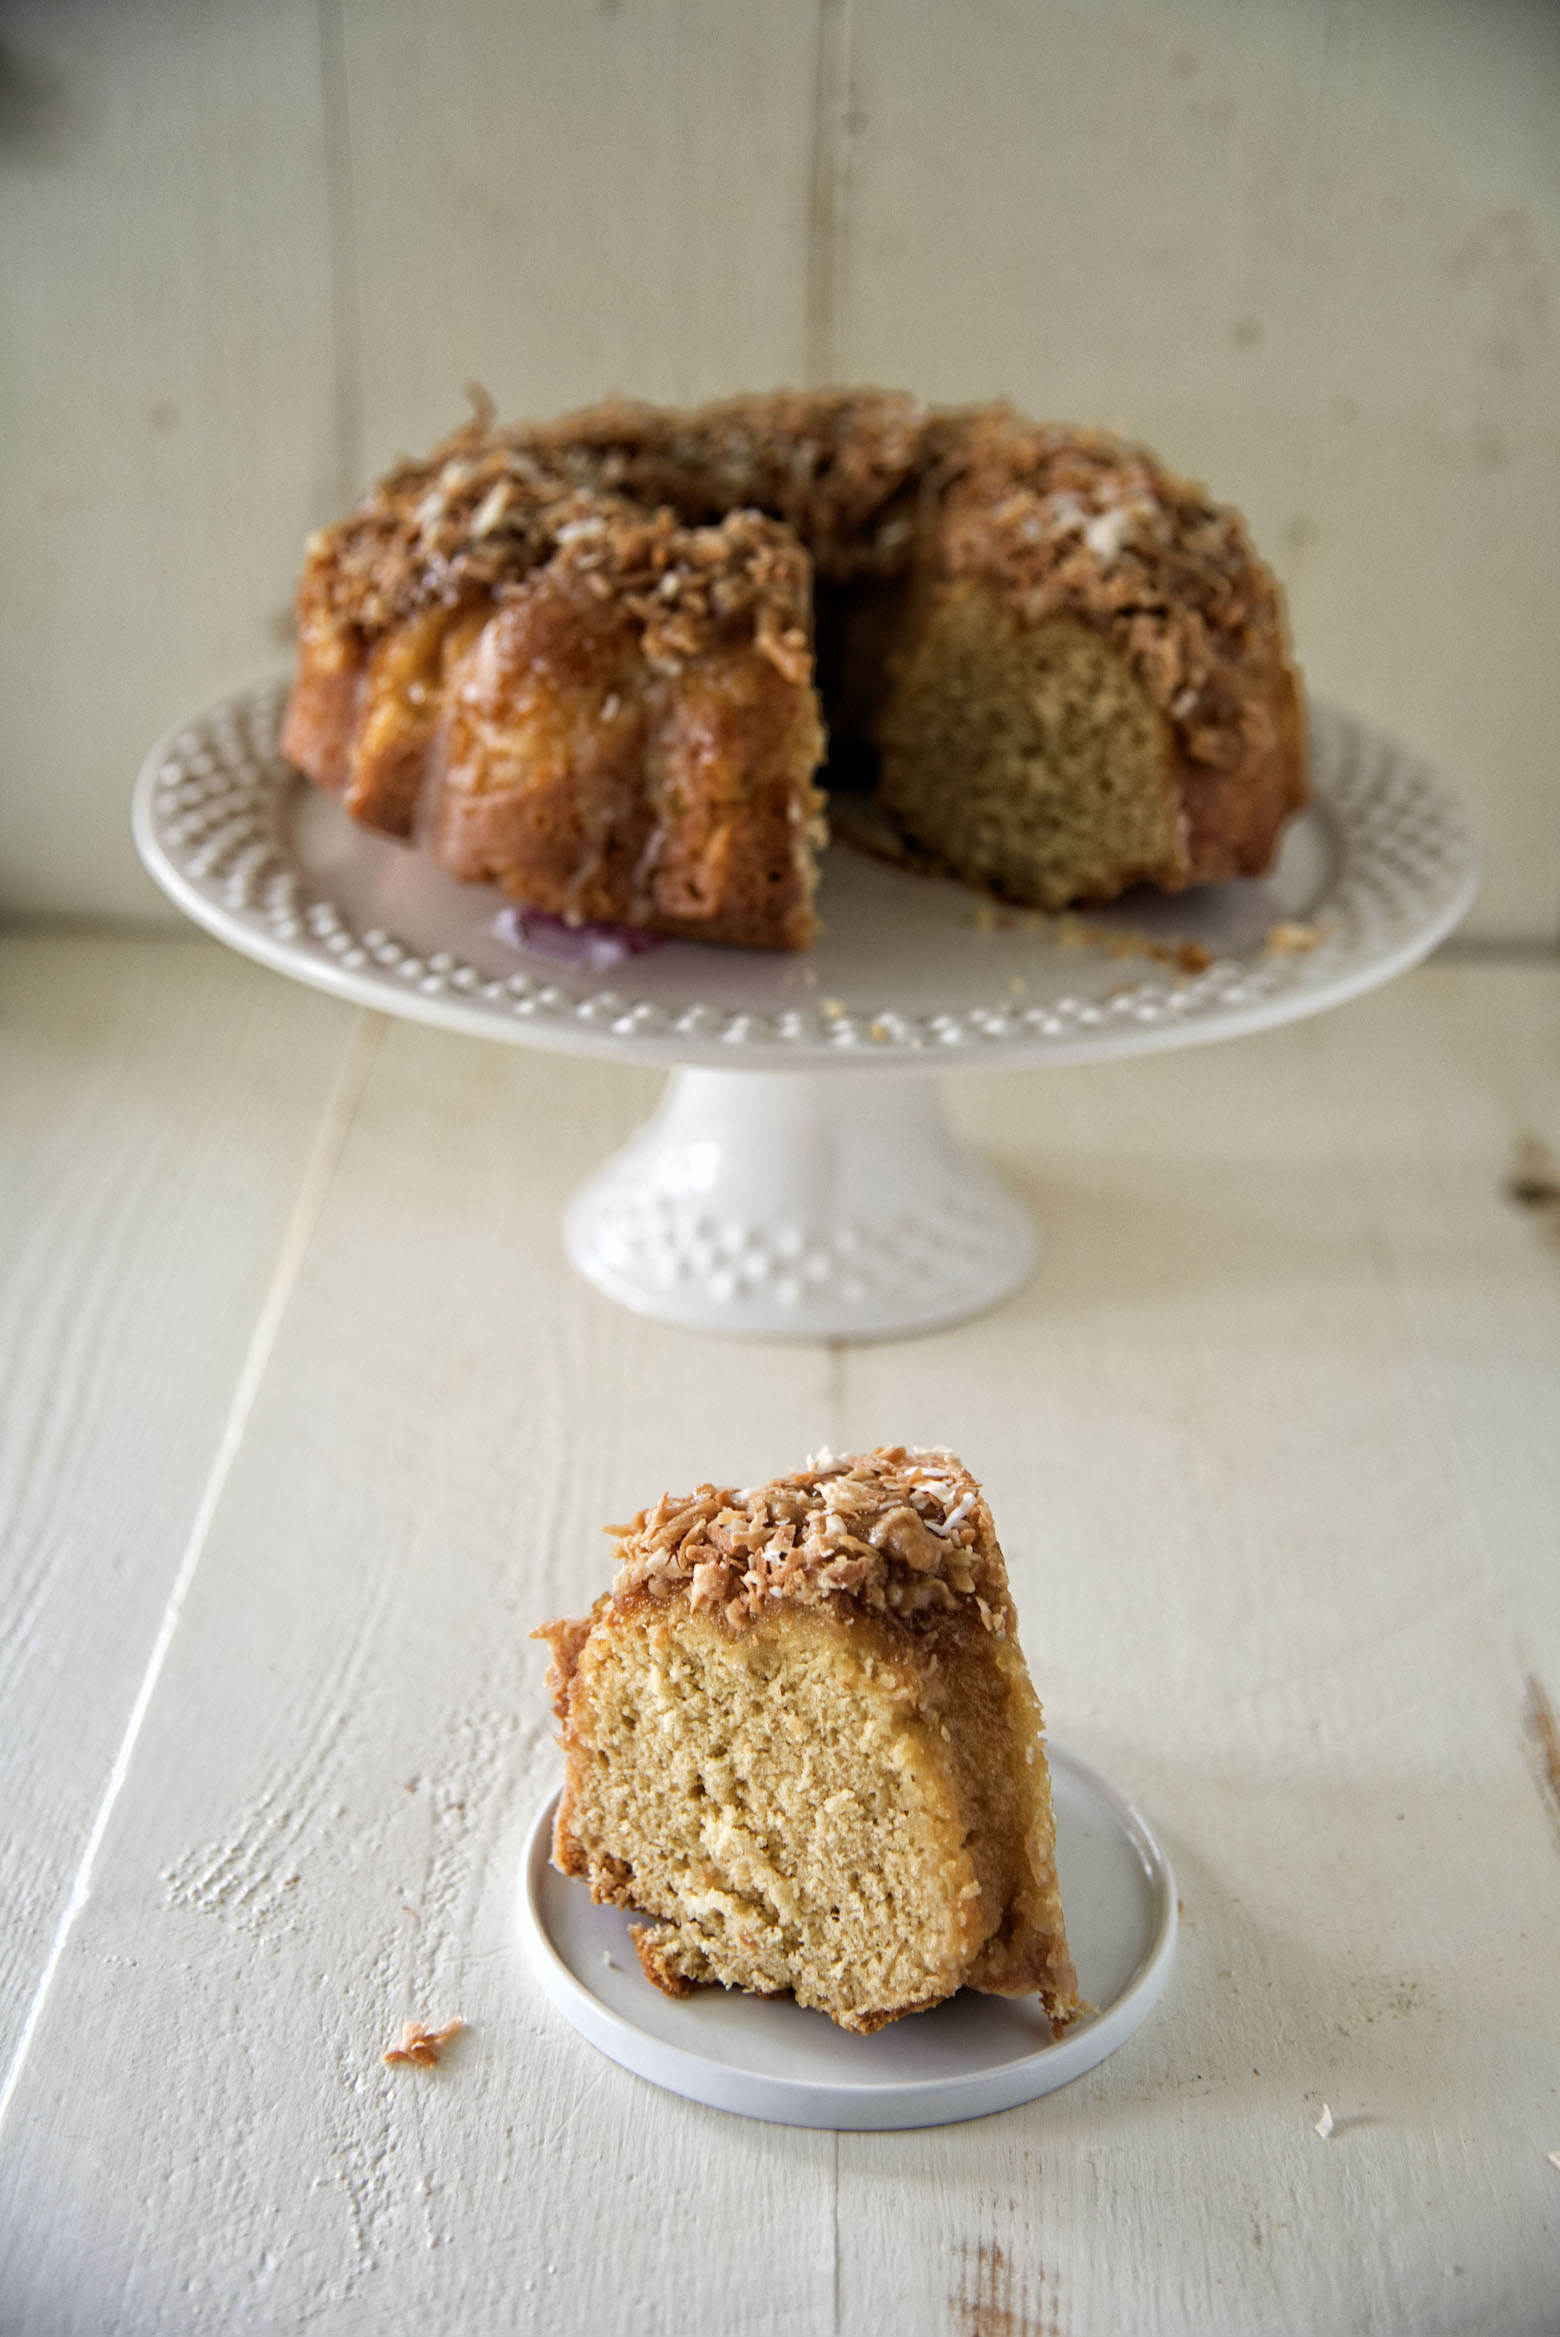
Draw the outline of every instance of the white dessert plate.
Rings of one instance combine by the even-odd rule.
[[[534,1971],[552,2002],[588,2041],[628,2070],[688,2099],[761,2120],[822,2129],[881,2131],[952,2123],[1015,2107],[1069,2083],[1115,2052],[1147,2018],[1165,1989],[1174,1955],[1178,1905],[1169,1861],[1143,1818],[1096,1770],[1054,1743],[1048,1748],[1057,1823],[1057,1860],[1068,1930],[1083,1997],[1097,2009],[1056,2038],[1036,2000],[999,1998],[966,1991],[930,2012],[904,2018],[868,2037],[853,2036],[792,2002],[706,1988],[683,2000],[665,1997],[642,1976],[623,1911],[593,1904],[582,1881],[559,1874],[549,1863],[556,1793],[539,1813],[527,1847],[519,1893],[521,1925]]]
[[[672,942],[606,967],[564,965],[517,946],[496,929],[506,904],[495,888],[458,884],[411,848],[363,829],[281,760],[276,747],[286,685],[276,682],[220,703],[169,735],[149,755],[135,792],[135,839],[150,873],[194,920],[249,956],[352,1002],[475,1035],[643,1062],[741,1069],[926,1070],[940,1065],[1041,1063],[1154,1051],[1273,1026],[1342,1002],[1414,964],[1459,920],[1477,889],[1477,853],[1453,793],[1421,761],[1332,708],[1312,707],[1312,805],[1290,824],[1273,875],[1167,897],[1140,893],[1072,922],[1002,914],[957,882],[907,873],[839,844],[826,853],[819,903],[825,931],[811,952],[775,955]],[[1194,945],[1188,965],[1169,962],[1182,944]]]

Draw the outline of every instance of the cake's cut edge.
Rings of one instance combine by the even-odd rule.
[[[879,806],[913,844],[966,881],[1012,901],[1055,913],[1076,903],[1102,904],[1140,882],[1176,891],[1192,880],[1192,858],[1168,724],[1109,640],[1076,615],[1064,613],[1026,622],[985,584],[961,579],[930,595],[886,714]]]

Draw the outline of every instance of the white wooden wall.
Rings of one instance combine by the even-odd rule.
[[[1313,684],[1440,757],[1473,799],[1489,849],[1489,880],[1469,930],[1497,940],[1560,941],[1560,827],[1553,774],[1560,583],[1560,366],[1551,293],[1560,229],[1552,130],[1560,97],[1560,10],[1532,0],[560,0],[556,0],[14,0],[0,32],[0,903],[26,913],[159,914],[127,841],[127,787],[150,736],[205,697],[284,664],[298,543],[401,446],[421,446],[460,415],[462,382],[480,378],[509,413],[544,412],[617,388],[679,399],[786,380],[875,378],[946,399],[1006,393],[1040,412],[1120,424],[1240,503],[1290,586],[1297,642]]]

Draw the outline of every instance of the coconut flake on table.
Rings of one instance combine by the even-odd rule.
[[[601,970],[659,946],[664,937],[639,928],[606,921],[571,923],[562,917],[527,907],[510,906],[499,913],[493,929],[499,938],[510,946],[563,965]]]

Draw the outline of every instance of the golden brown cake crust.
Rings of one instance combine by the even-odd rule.
[[[612,919],[731,945],[796,948],[810,940],[821,800],[811,782],[823,749],[812,685],[810,561],[792,532],[758,511],[733,510],[701,526],[573,480],[479,419],[420,462],[399,464],[349,519],[313,538],[299,596],[300,666],[283,730],[283,751],[366,825],[416,840],[455,877],[495,882],[530,905],[580,922]]]

